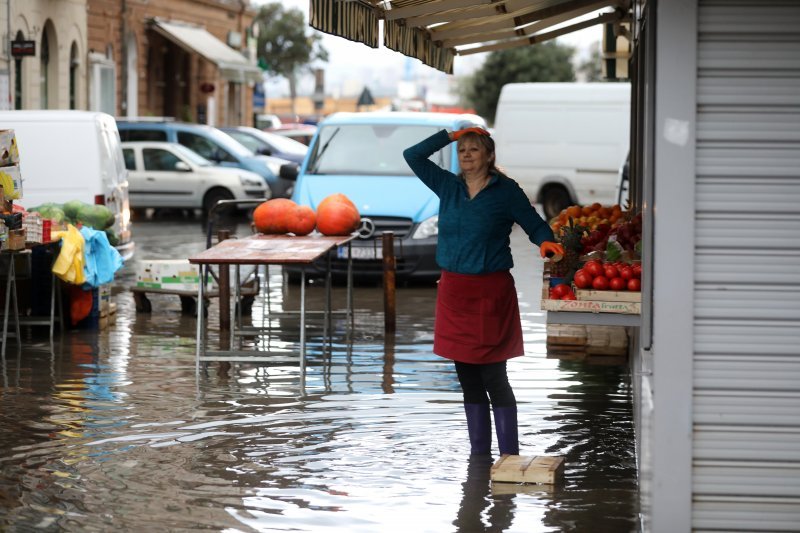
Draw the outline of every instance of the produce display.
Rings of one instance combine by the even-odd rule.
[[[590,260],[574,274],[573,283],[579,289],[609,290],[616,291],[641,291],[641,267],[640,263],[629,264],[624,262],[605,262]]]
[[[357,228],[360,221],[360,215],[355,205],[345,195],[337,193],[327,197],[320,202],[316,214],[309,206],[299,205],[292,200],[280,198],[272,199],[262,203],[253,211],[253,226],[257,232],[268,234],[280,234],[291,233],[298,236],[307,235],[316,229],[322,234],[328,236],[341,235],[349,235]]]
[[[55,225],[72,224],[78,226],[84,225],[96,230],[106,232],[110,245],[115,246],[119,241],[118,236],[111,230],[115,220],[115,214],[105,205],[89,204],[76,200],[72,200],[63,204],[49,203],[27,209],[28,213],[37,213],[44,219],[51,220]]]
[[[610,207],[594,204],[590,206],[570,206],[549,222],[556,237],[566,251],[561,261],[547,263],[545,271],[545,284],[548,288],[543,291],[543,309],[625,313],[639,313],[641,281],[642,214],[622,210],[618,204]]]

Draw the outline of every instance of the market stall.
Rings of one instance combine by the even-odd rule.
[[[589,206],[570,206],[551,220],[551,226],[558,241],[564,246],[565,256],[548,260],[544,269],[541,308],[547,311],[548,353],[553,356],[568,356],[572,358],[581,353],[585,355],[597,354],[622,355],[627,353],[628,328],[641,325],[641,215],[618,205],[608,206],[594,204]]]

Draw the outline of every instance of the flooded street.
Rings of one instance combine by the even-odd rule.
[[[214,365],[195,379],[195,318],[182,314],[178,297],[152,295],[152,314],[137,314],[129,288],[134,284],[136,260],[185,258],[205,248],[205,228],[199,220],[170,219],[135,223],[136,256],[118,275],[114,291],[119,317],[105,332],[69,331],[51,356],[45,332],[28,339],[19,358],[12,339],[6,356],[0,392],[0,530],[141,531],[337,531],[360,532],[594,531],[625,532],[637,530],[638,515],[632,408],[627,365],[594,365],[546,358],[545,314],[540,310],[541,260],[518,227],[512,237],[527,356],[509,361],[509,373],[519,406],[520,454],[565,456],[564,482],[554,486],[489,483],[489,462],[471,462],[460,389],[452,363],[432,354],[435,289],[429,285],[398,288],[396,336],[387,340],[383,330],[383,295],[381,287],[355,287],[353,331],[343,319],[335,318],[330,344],[323,342],[320,328],[308,328],[305,384],[297,365],[235,364],[227,378],[217,376]],[[300,286],[286,284],[278,267],[269,270],[269,301],[257,297],[252,310],[253,323],[263,320],[267,310],[298,309]],[[297,318],[273,321],[273,335],[258,342],[295,355],[299,349]],[[307,290],[308,309],[322,309],[325,290],[317,283]],[[211,304],[209,342],[217,346],[217,302]],[[345,306],[344,287],[334,287],[334,307]],[[243,236],[251,231],[243,220],[234,231]]]

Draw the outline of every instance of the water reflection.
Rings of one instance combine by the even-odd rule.
[[[493,458],[471,461],[459,387],[451,363],[431,354],[434,292],[425,288],[404,288],[398,299],[397,333],[384,336],[380,288],[359,287],[352,330],[344,319],[333,319],[330,339],[323,339],[321,327],[309,330],[306,385],[302,388],[298,365],[234,365],[226,380],[211,373],[197,382],[194,373],[194,319],[181,314],[179,300],[159,299],[151,315],[136,314],[130,293],[117,291],[118,323],[99,335],[86,332],[66,335],[62,350],[50,355],[46,341],[6,360],[0,400],[0,529],[19,531],[37,528],[88,531],[126,530],[335,531],[626,531],[634,529],[637,508],[628,377],[626,367],[592,367],[545,358],[543,316],[532,303],[523,313],[527,357],[512,360],[508,368],[519,401],[521,450],[524,455],[559,454],[567,457],[564,483],[553,487],[490,483],[487,470]],[[297,324],[289,319],[269,319],[270,309],[296,309],[298,287],[284,285],[280,271],[269,271],[269,299],[255,300],[251,322],[272,321],[274,339],[250,338],[245,343],[271,343],[290,352],[297,349]],[[137,225],[138,258],[167,258],[190,253],[204,233],[195,221],[173,224],[168,235],[154,224]],[[529,304],[536,271],[530,266],[518,288]],[[309,306],[323,303],[321,286],[308,290]],[[120,279],[132,281],[134,266],[127,266]],[[334,289],[334,302],[343,302],[341,289]],[[210,306],[211,324],[215,324],[216,305]]]

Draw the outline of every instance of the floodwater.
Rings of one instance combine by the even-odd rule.
[[[137,314],[129,291],[135,279],[135,262],[124,267],[115,283],[116,323],[104,331],[69,331],[51,356],[46,332],[30,332],[20,356],[12,339],[3,368],[0,396],[0,531],[296,531],[322,532],[637,531],[638,512],[631,397],[627,365],[564,361],[546,358],[544,313],[539,309],[541,263],[521,232],[514,231],[513,242],[527,356],[509,361],[509,371],[519,405],[521,455],[564,455],[567,463],[562,482],[554,486],[491,483],[488,478],[489,461],[471,461],[459,386],[451,363],[431,354],[435,288],[402,286],[397,293],[397,330],[393,339],[384,335],[382,288],[356,286],[354,327],[335,317],[330,342],[322,342],[321,329],[308,327],[306,376],[303,381],[297,364],[270,365],[234,364],[227,378],[217,375],[215,363],[195,378],[195,319],[181,314],[177,297],[152,296],[153,313]],[[137,259],[183,258],[204,248],[205,229],[199,220],[172,219],[136,223]],[[269,300],[256,299],[251,321],[263,324],[265,310],[298,309],[299,286],[284,284],[279,268],[270,270]],[[260,346],[297,355],[297,318],[274,321],[270,337],[256,339]],[[321,309],[324,291],[317,283],[307,290],[308,309]],[[210,305],[210,343],[217,343],[216,304]],[[344,289],[334,287],[333,306],[344,306]],[[250,231],[243,221],[233,230],[242,236]]]

